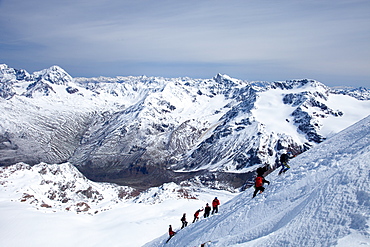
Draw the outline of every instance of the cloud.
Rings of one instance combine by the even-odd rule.
[[[7,63],[11,62],[30,68],[38,63],[58,64],[67,69],[72,68],[74,74],[89,76],[97,73],[96,65],[104,75],[128,75],[138,73],[146,74],[181,75],[206,77],[213,69],[215,74],[224,70],[234,72],[230,76],[245,75],[247,69],[252,77],[262,76],[261,80],[286,76],[290,79],[297,74],[312,78],[316,75],[328,75],[323,77],[334,83],[339,76],[358,78],[358,86],[370,82],[370,45],[368,41],[370,37],[370,2],[363,0],[326,2],[317,0],[303,1],[258,1],[246,0],[225,1],[216,0],[201,1],[139,0],[135,1],[113,0],[109,1],[97,0],[75,0],[57,1],[37,0],[31,1],[7,0],[0,3],[0,32],[3,34],[0,39],[1,62]],[[200,73],[199,67],[203,68],[204,74]],[[246,67],[255,68],[254,72]],[[78,65],[82,69],[78,73]]]

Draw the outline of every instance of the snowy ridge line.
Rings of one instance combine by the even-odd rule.
[[[353,235],[358,238],[350,246],[370,245],[370,209],[369,205],[370,193],[370,116],[317,146],[293,159],[290,164],[291,168],[285,175],[277,175],[278,171],[272,173],[267,177],[271,183],[264,192],[251,200],[253,189],[248,189],[225,204],[219,214],[183,229],[170,240],[168,244],[163,244],[167,236],[164,236],[145,245],[146,247],[157,246],[198,246],[206,241],[211,240],[210,246],[341,246],[347,246],[349,240],[353,240]]]

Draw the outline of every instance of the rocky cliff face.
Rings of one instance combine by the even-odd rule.
[[[255,168],[262,165],[275,166],[279,153],[286,149],[298,154],[323,141],[329,133],[336,132],[337,128],[330,129],[332,124],[339,123],[345,127],[366,116],[370,107],[369,101],[362,96],[367,94],[361,90],[362,101],[355,100],[356,91],[351,91],[350,95],[329,88],[314,80],[294,80],[282,82],[263,83],[243,81],[219,74],[211,79],[138,77],[96,78],[73,78],[57,66],[32,74],[0,65],[0,102],[3,113],[0,117],[0,164],[7,165],[22,161],[30,164],[70,162],[91,179],[99,181],[109,181],[142,189],[173,181],[196,180],[211,187],[224,186],[240,187],[251,176]],[[347,105],[348,99],[357,111],[355,116],[344,106],[332,100],[336,97],[343,97],[342,103]]]

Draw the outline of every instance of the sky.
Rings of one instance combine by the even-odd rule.
[[[272,81],[307,78],[317,80],[329,86],[341,86],[370,87],[370,0],[308,0],[304,1],[292,0],[232,0],[189,0],[185,1],[163,0],[137,0],[133,1],[121,0],[66,0],[62,1],[50,0],[0,0],[0,62],[18,69],[25,69],[31,73],[57,64],[74,77],[117,76],[141,75],[171,77],[211,78],[218,73],[226,74],[234,78],[251,81]]]

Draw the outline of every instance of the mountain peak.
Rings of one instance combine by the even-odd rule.
[[[229,82],[233,80],[231,77],[225,74],[218,73],[217,75],[213,77],[214,80],[218,82],[222,82],[225,81]]]
[[[32,74],[37,81],[43,80],[57,85],[67,85],[75,80],[71,77],[65,70],[60,67],[56,65],[54,65],[47,69],[42,70],[37,72],[35,72]]]
[[[8,65],[6,64],[0,64],[0,70],[8,69]]]

